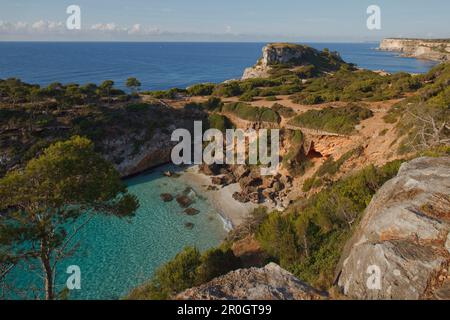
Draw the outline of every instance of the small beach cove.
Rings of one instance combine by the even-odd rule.
[[[185,173],[175,166],[165,165],[124,180],[130,192],[138,197],[140,206],[134,218],[125,220],[100,216],[92,220],[77,236],[80,246],[75,255],[62,261],[58,268],[57,283],[59,290],[63,288],[68,276],[65,272],[69,265],[79,265],[81,272],[81,290],[70,291],[69,299],[118,299],[127,295],[131,289],[149,280],[157,268],[171,259],[186,246],[194,246],[203,251],[219,245],[226,236],[230,224],[223,213],[218,211],[210,192],[204,192],[202,184],[207,184],[208,177],[194,173],[189,167]],[[19,288],[28,288],[31,283],[40,288],[41,282],[36,272],[32,272],[28,266],[21,266],[8,275],[8,282]],[[193,200],[189,208],[193,209],[190,216],[176,200],[176,196],[186,194]],[[173,195],[173,201],[165,202],[160,196],[164,193]],[[173,177],[163,176],[166,171],[177,172]],[[234,223],[238,222],[238,218],[232,217]],[[229,208],[224,208],[224,212],[229,212]]]

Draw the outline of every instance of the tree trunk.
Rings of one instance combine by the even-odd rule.
[[[45,273],[44,281],[45,293],[45,299],[48,300],[53,300],[54,298],[53,277],[53,271],[51,267],[50,256],[44,241],[42,241],[41,244],[41,255],[40,257],[44,273]]]
[[[306,234],[303,237],[305,252],[306,255],[309,259],[309,249],[308,242]]]

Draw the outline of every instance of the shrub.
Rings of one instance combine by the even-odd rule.
[[[243,103],[231,103],[223,106],[222,111],[231,113],[244,120],[256,122],[260,121],[269,122],[279,123],[281,120],[279,114],[269,108],[263,107],[254,107],[250,105]]]
[[[295,112],[292,108],[283,106],[283,105],[276,103],[271,107],[272,110],[276,112],[280,115],[285,118],[290,118],[297,114]]]
[[[210,97],[207,101],[203,103],[203,105],[206,110],[213,111],[220,111],[223,105],[223,104],[220,98],[216,97]]]
[[[214,128],[224,132],[228,129],[232,129],[234,127],[231,121],[225,116],[218,114],[210,114],[208,118],[209,128]]]
[[[214,89],[212,94],[215,95],[223,97],[229,97],[238,96],[242,94],[243,92],[238,82],[234,81],[232,82],[226,83],[218,85]]]
[[[128,297],[130,299],[148,299],[152,300],[167,299],[172,295],[194,286],[196,283],[197,269],[201,264],[201,256],[198,250],[192,247],[188,247],[176,255],[175,258],[162,266],[156,271],[152,280],[147,284],[133,290]]]
[[[259,95],[257,90],[250,90],[252,91],[247,91],[242,94],[239,99],[241,101],[249,102],[253,101],[253,98]]]
[[[168,299],[174,295],[194,286],[207,282],[218,276],[225,274],[240,267],[241,265],[240,259],[235,256],[231,250],[212,249],[201,255],[197,249],[191,247],[187,247],[175,256],[175,258],[165,264],[158,269],[152,279],[146,284],[132,290],[127,299],[138,300],[136,299],[149,300],[153,300]]]
[[[361,121],[370,117],[374,114],[367,108],[354,105],[348,105],[345,107],[341,107],[337,108],[329,107],[319,110],[309,110],[302,114],[297,116],[290,121],[291,124],[297,126],[345,134],[349,134],[353,132],[356,125]]]
[[[233,252],[229,249],[224,251],[220,249],[212,249],[202,254],[201,262],[196,271],[196,283],[201,284],[205,283],[217,277],[227,273],[232,270],[235,270],[241,267],[241,263],[240,259],[235,256]]]
[[[211,83],[205,83],[203,84],[196,84],[187,88],[187,94],[190,96],[208,96],[212,94],[214,89],[216,86],[215,84]]]

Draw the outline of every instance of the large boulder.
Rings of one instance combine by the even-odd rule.
[[[357,299],[425,299],[429,298],[450,299],[450,278],[448,270],[450,259],[450,158],[418,158],[402,165],[397,176],[385,184],[376,194],[367,208],[358,230],[347,245],[338,268],[338,285],[346,296]]]
[[[258,268],[240,269],[229,273],[223,276],[216,278],[209,282],[198,287],[189,289],[177,295],[175,299],[184,300],[310,300],[325,299],[327,295],[302,282],[290,273],[274,263],[271,263],[262,268]]]

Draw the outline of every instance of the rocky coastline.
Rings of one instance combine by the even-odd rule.
[[[410,39],[392,38],[382,39],[379,49],[385,51],[399,52],[404,57],[409,57],[437,61],[450,61],[450,39]]]

